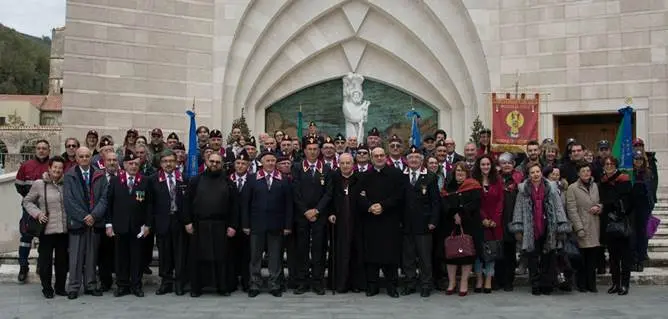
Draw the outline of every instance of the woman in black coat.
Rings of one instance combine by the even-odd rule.
[[[462,230],[464,233],[473,237],[475,245],[475,251],[481,254],[482,250],[483,233],[480,212],[481,191],[483,187],[474,179],[470,178],[470,172],[466,167],[465,162],[457,162],[453,170],[456,176],[446,185],[445,189],[441,193],[445,220],[441,223],[446,236],[450,234],[460,234]],[[468,276],[471,272],[472,267],[477,257],[476,253],[472,256],[450,259],[446,258],[445,261],[447,268],[449,284],[446,294],[453,295],[456,284],[456,275],[458,266],[461,266],[461,274],[459,296],[466,296],[468,292]]]
[[[631,210],[631,193],[632,185],[629,176],[618,170],[618,161],[613,157],[609,157],[603,160],[604,167],[599,189],[600,199],[604,210],[602,216],[606,217],[601,226],[601,237],[605,238],[610,255],[610,270],[612,277],[612,285],[608,292],[610,294],[618,293],[620,295],[628,295],[630,276],[630,271],[632,259],[631,255],[630,236],[616,236],[612,234],[606,234],[605,230],[610,220],[627,219]]]

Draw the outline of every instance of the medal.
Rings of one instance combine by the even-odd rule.
[[[320,178],[320,182],[321,186],[324,186],[325,184],[324,176],[321,176]]]
[[[421,186],[422,194],[422,195],[426,195],[427,187],[424,185]]]
[[[138,191],[134,192],[136,193],[136,200],[141,203],[142,201],[143,203],[144,197],[144,191]]]
[[[345,195],[347,196],[348,194],[348,187],[345,187],[344,190]]]

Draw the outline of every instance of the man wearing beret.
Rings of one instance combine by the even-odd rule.
[[[402,156],[403,154],[403,148],[402,141],[395,133],[391,138],[388,145],[388,149],[389,155],[386,161],[386,166],[394,167],[402,171],[407,167],[406,159]]]
[[[362,173],[364,173],[372,169],[374,167],[370,163],[370,158],[369,149],[366,144],[361,144],[357,149],[355,157],[355,164],[352,170]]]
[[[377,147],[382,147],[382,139],[381,139],[379,130],[375,127],[373,127],[368,133],[367,139],[367,143],[366,143],[370,151]]]
[[[187,175],[184,172],[185,169],[187,156],[184,144],[181,142],[179,142],[174,145],[173,151],[176,157],[176,166],[175,170],[179,171],[179,173],[183,176]]]
[[[163,131],[159,128],[154,128],[151,132],[151,140],[148,146],[149,146],[150,153],[154,155],[152,159],[148,159],[149,164],[153,165],[156,169],[160,168],[159,161],[159,155],[167,147],[163,139]]]
[[[260,161],[257,157],[257,146],[255,137],[251,136],[248,141],[248,142],[244,147],[244,148],[248,154],[249,158],[249,172],[252,174],[256,173],[261,167],[262,165]]]
[[[105,158],[108,153],[114,153],[114,147],[113,140],[107,136],[103,136],[100,141],[99,146],[99,153],[93,156],[91,160],[91,164],[97,169],[104,169],[104,164]]]
[[[167,138],[167,148],[172,149],[173,149],[176,144],[177,143],[179,142],[179,138],[177,134],[174,132],[173,132],[169,134]]]
[[[210,132],[209,139],[209,143],[215,153],[219,154],[223,159],[223,169],[226,174],[231,168],[231,164],[234,160],[234,154],[228,154],[223,146],[223,136],[220,130],[215,129]]]
[[[294,292],[296,294],[304,294],[311,287],[316,294],[321,295],[325,294],[324,282],[326,235],[327,211],[331,196],[330,169],[323,160],[319,160],[319,141],[313,137],[309,137],[304,145],[305,160],[294,164],[292,173],[294,194],[296,235],[297,236],[298,264],[300,268],[297,274],[297,282],[298,286]]]
[[[115,238],[115,269],[117,290],[113,293],[117,298],[131,293],[138,297],[145,297],[142,288],[142,277],[144,238],[149,234],[152,220],[148,214],[147,207],[147,179],[139,173],[140,160],[132,151],[127,150],[123,159],[125,170],[110,179],[108,191],[108,209],[105,217],[106,236]]]
[[[242,232],[237,232],[235,236],[230,239],[230,258],[228,258],[228,279],[232,292],[238,287],[240,282],[243,291],[248,293],[250,278],[249,266],[250,260],[250,239],[248,235]],[[247,183],[253,177],[249,170],[250,158],[246,150],[242,149],[236,156],[234,164],[234,171],[229,175],[229,179],[235,186],[236,194],[241,200],[244,196],[244,192],[248,190]],[[241,220],[241,215],[238,219]]]
[[[346,152],[347,146],[347,142],[344,136],[340,133],[339,133],[335,136],[334,141],[334,143],[337,161],[341,154],[342,154]]]
[[[330,170],[334,171],[338,169],[337,156],[335,144],[331,137],[327,136],[329,137],[324,138],[324,141],[322,145],[322,159],[325,165],[330,168]]]

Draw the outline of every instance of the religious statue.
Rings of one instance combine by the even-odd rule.
[[[364,141],[364,123],[367,122],[368,114],[368,108],[371,102],[367,100],[363,100],[362,84],[364,80],[363,76],[351,72],[343,78],[343,102],[342,107],[345,120],[346,132],[346,137],[356,136],[358,141]]]

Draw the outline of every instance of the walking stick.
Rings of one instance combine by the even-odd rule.
[[[336,224],[332,222],[331,226],[330,245],[330,253],[331,265],[330,274],[332,282],[332,294],[335,295],[336,293],[336,288],[337,284],[336,279],[336,258],[335,251],[336,243],[335,239],[336,239],[335,235],[336,229]]]

